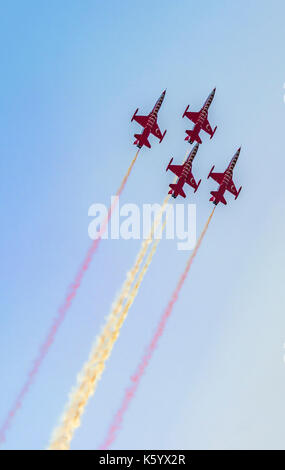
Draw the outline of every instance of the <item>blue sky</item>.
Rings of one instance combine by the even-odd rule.
[[[142,150],[121,201],[140,204],[163,201],[171,177],[164,172],[170,158],[182,161],[187,147],[184,138],[188,123],[180,118],[187,105],[197,111],[214,86],[218,88],[209,115],[211,124],[219,126],[211,142],[205,134],[195,162],[196,178],[203,178],[195,197],[190,191],[188,201],[197,203],[197,227],[201,229],[210,211],[209,193],[216,185],[205,178],[213,164],[222,172],[240,144],[243,148],[235,171],[236,186],[244,185],[238,201],[228,196],[228,205],[218,208],[160,345],[125,420],[115,448],[283,448],[285,373],[284,353],[285,331],[284,302],[284,157],[284,1],[203,2],[185,1],[70,1],[12,1],[1,4],[0,34],[1,66],[0,165],[1,183],[1,292],[0,371],[1,375],[0,414],[1,422],[23,382],[54,315],[90,243],[88,236],[88,209],[93,202],[108,203],[118,186],[134,154],[133,135],[139,127],[129,121],[136,108],[147,114],[164,88],[167,94],[159,115],[159,124],[168,131],[161,146],[152,139],[152,150]],[[140,246],[140,241],[103,241],[81,288],[32,389],[8,434],[4,449],[40,449],[45,447],[77,374],[88,355],[89,349]],[[187,253],[177,251],[176,242],[163,240],[130,313],[96,394],[91,401],[72,445],[77,449],[98,447],[141,355],[152,334],[187,259]]]

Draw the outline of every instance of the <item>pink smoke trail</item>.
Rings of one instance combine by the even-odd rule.
[[[178,298],[194,259],[197,253],[208,228],[210,222],[215,210],[215,206],[208,219],[202,232],[190,257],[168,304],[160,320],[154,335],[143,356],[135,372],[131,377],[131,385],[126,389],[121,406],[115,415],[108,431],[105,439],[99,448],[101,450],[108,449],[114,442],[121,427],[125,415],[134,397],[143,375],[157,347],[159,340],[163,333],[174,306]]]
[[[113,212],[117,204],[119,198],[123,191],[129,176],[140,151],[138,150],[129,167],[127,172],[124,177],[111,206],[108,211],[107,215],[102,223],[98,237],[92,244],[87,253],[84,260],[75,277],[74,281],[71,285],[64,301],[58,310],[51,327],[47,335],[45,340],[41,346],[32,368],[29,372],[25,382],[7,415],[5,420],[0,429],[0,443],[6,441],[6,434],[10,426],[17,411],[21,408],[23,400],[30,389],[45,358],[53,342],[57,332],[63,322],[68,311],[75,297],[84,277],[86,271],[87,271],[100,242],[102,236],[105,232]]]

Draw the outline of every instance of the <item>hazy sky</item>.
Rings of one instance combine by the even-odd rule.
[[[162,145],[151,138],[152,148],[142,150],[120,203],[161,203],[173,176],[164,172],[171,156],[177,164],[183,159],[188,144],[183,140],[190,121],[180,119],[187,104],[194,112],[199,109],[214,86],[218,89],[208,116],[210,123],[219,127],[212,141],[205,133],[194,164],[196,179],[203,178],[198,193],[188,192],[187,202],[197,203],[197,227],[200,232],[210,212],[209,192],[217,185],[206,177],[213,163],[218,171],[223,171],[238,147],[243,147],[235,171],[235,185],[244,187],[237,201],[228,193],[228,206],[218,207],[159,347],[127,415],[115,447],[120,448],[284,448],[285,339],[284,240],[284,177],[285,167],[284,144],[284,2],[262,0],[231,2],[226,0],[197,2],[190,0],[123,1],[67,0],[45,2],[12,0],[2,3],[0,10],[1,87],[0,142],[1,241],[0,418],[2,422],[26,376],[56,312],[90,244],[88,236],[88,209],[93,202],[109,204],[134,154],[133,135],[140,127],[130,120],[136,108],[143,114],[148,113],[164,88],[168,90],[159,115],[159,125],[168,131]],[[40,449],[46,446],[78,373],[140,246],[140,240],[102,242],[75,301],[35,382],[8,434],[4,449]],[[152,334],[188,257],[188,252],[178,251],[176,242],[163,239],[123,329],[96,394],[91,400],[72,444],[73,449],[96,449],[101,442],[133,372]]]

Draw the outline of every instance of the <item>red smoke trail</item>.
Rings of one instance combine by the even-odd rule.
[[[174,306],[178,298],[180,292],[187,277],[189,271],[203,239],[215,210],[215,206],[207,221],[203,230],[189,259],[169,302],[162,316],[152,339],[136,370],[135,374],[131,376],[131,380],[132,384],[126,389],[124,397],[121,406],[115,415],[107,433],[107,435],[103,443],[100,447],[100,450],[104,450],[109,448],[115,440],[118,432],[121,427],[125,414],[127,411],[139,385],[143,375],[157,347],[159,340],[163,333]]]
[[[0,443],[5,441],[5,437],[6,433],[9,428],[16,413],[22,407],[22,402],[29,390],[38,372],[40,367],[52,344],[59,328],[64,320],[67,313],[74,299],[81,284],[86,271],[87,271],[101,240],[101,238],[107,227],[113,212],[117,204],[119,198],[123,191],[134,164],[138,156],[139,150],[138,150],[127,171],[118,190],[111,206],[108,211],[108,213],[101,226],[98,237],[92,244],[88,251],[82,264],[77,273],[73,283],[70,287],[65,299],[63,303],[58,310],[56,316],[43,344],[41,346],[37,356],[22,388],[16,398],[0,430]]]

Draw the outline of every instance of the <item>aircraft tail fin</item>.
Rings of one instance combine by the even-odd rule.
[[[225,200],[224,196],[219,196],[217,200],[218,191],[211,191],[212,198],[211,196],[210,201],[216,201],[216,203],[221,202],[225,205],[227,205],[227,201]]]
[[[142,134],[135,134],[134,136],[136,140],[135,140],[134,144],[138,146],[140,148],[144,145],[148,147],[149,148],[151,148],[151,146],[147,138],[146,137],[143,141],[142,136]]]
[[[176,184],[171,184],[168,186],[172,189],[169,192],[169,194],[173,194],[175,198],[176,197],[178,196],[176,195],[180,195],[184,198],[186,198],[186,195],[184,191],[181,187]]]
[[[194,133],[193,129],[192,131],[190,130],[186,130],[187,135],[185,139],[185,140],[194,142],[195,141],[200,144],[202,144],[202,141],[199,135],[195,133]]]

